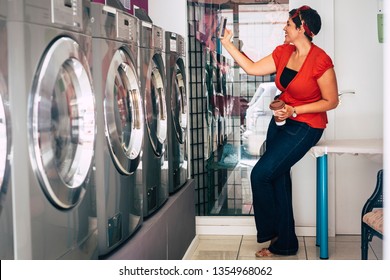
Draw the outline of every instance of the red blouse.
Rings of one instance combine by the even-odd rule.
[[[303,64],[294,78],[285,89],[280,83],[280,77],[291,55],[295,50],[295,46],[290,44],[285,44],[277,47],[272,54],[276,67],[276,74],[275,83],[278,89],[283,92],[280,99],[290,106],[297,106],[317,101],[321,99],[321,92],[319,87],[317,81],[327,70],[334,67],[333,63],[330,57],[326,54],[324,50],[313,44]],[[314,128],[325,128],[328,121],[326,112],[322,112],[320,113],[314,113],[300,114],[295,118],[290,118],[297,121],[304,122]]]

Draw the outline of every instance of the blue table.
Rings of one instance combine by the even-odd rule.
[[[317,186],[316,211],[316,245],[320,247],[320,259],[329,259],[328,244],[328,154],[332,153],[337,154],[354,154],[379,155],[383,154],[383,139],[343,139],[341,140],[331,140],[321,141],[309,151],[317,158],[316,182]]]

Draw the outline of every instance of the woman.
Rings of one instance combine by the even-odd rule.
[[[266,151],[253,168],[251,175],[254,213],[257,231],[257,242],[262,243],[270,240],[270,246],[255,253],[256,257],[268,257],[274,254],[283,255],[295,255],[298,250],[298,242],[295,231],[292,203],[292,186],[290,174],[291,168],[298,161],[319,141],[327,124],[327,118],[326,111],[336,108],[338,104],[338,93],[336,77],[332,60],[322,49],[312,43],[312,39],[321,29],[321,19],[318,13],[308,6],[303,6],[298,9],[291,10],[284,30],[285,34],[285,41],[283,45],[277,46],[271,54],[254,63],[246,57],[232,44],[231,39],[233,35],[230,30],[226,30],[225,35],[221,40],[223,46],[246,73],[252,75],[264,75],[276,73],[275,84],[282,93],[278,98],[286,103],[285,108],[273,112],[279,119],[286,120],[286,124],[282,126],[277,126],[273,118],[269,124],[266,142]]]

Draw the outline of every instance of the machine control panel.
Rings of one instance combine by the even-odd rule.
[[[164,32],[162,28],[157,26],[153,26],[153,44],[156,49],[164,50]]]
[[[116,22],[117,30],[117,37],[124,40],[128,41],[137,42],[138,22],[136,18],[129,15],[121,12],[117,12],[117,24]]]
[[[56,23],[62,25],[83,29],[83,5],[82,0],[52,0],[52,15],[51,19],[53,23]]]
[[[185,44],[184,37],[179,35],[177,37],[177,53],[182,56],[185,56]]]

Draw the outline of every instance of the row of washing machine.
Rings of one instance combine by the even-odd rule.
[[[0,224],[1,228],[0,259],[95,259],[108,254],[128,240],[149,216],[157,211],[173,193],[184,185],[188,177],[187,152],[187,112],[185,50],[184,38],[111,6],[84,0],[63,1],[59,0],[0,0],[0,52],[0,80],[1,102],[0,106],[1,154],[0,170],[1,202]]]
[[[204,86],[205,100],[204,115],[206,127],[205,128],[205,158],[208,159],[217,152],[218,148],[226,144],[228,139],[232,138],[233,128],[233,108],[234,104],[233,89],[233,64],[231,60],[220,54],[204,46],[203,51],[204,64],[205,68],[204,75]]]

